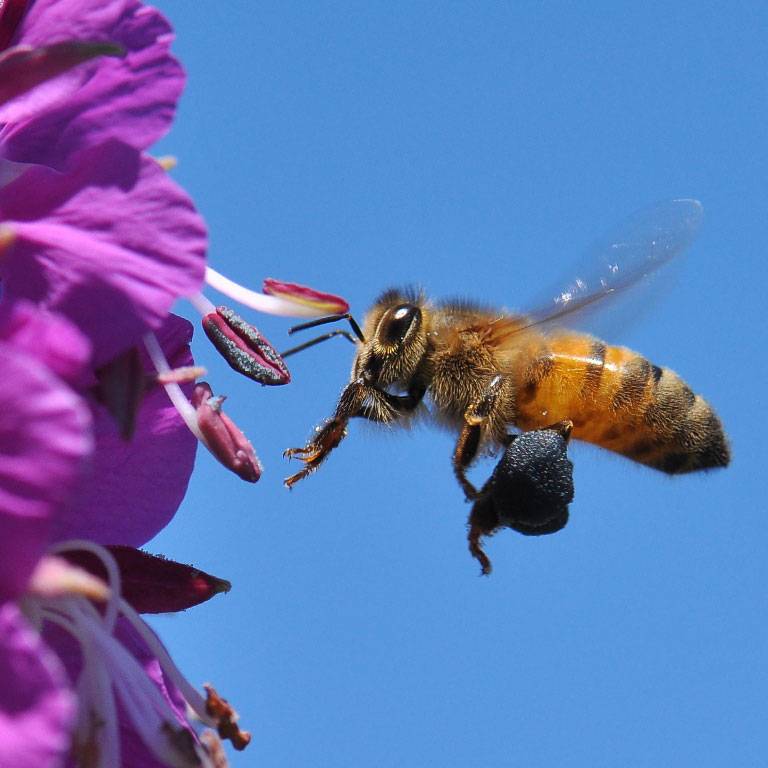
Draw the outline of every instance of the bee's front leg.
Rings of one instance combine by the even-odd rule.
[[[337,447],[347,434],[347,426],[350,419],[358,417],[381,423],[391,423],[403,414],[413,411],[418,405],[425,393],[425,387],[415,384],[406,395],[393,395],[366,383],[360,378],[347,385],[340,397],[334,416],[317,428],[315,436],[304,447],[287,449],[282,455],[287,458],[295,457],[304,462],[304,466],[300,471],[285,479],[284,484],[289,488],[316,470],[331,451]]]
[[[284,480],[284,485],[289,489],[295,484],[316,470],[331,451],[337,447],[346,435],[346,428],[349,418],[332,417],[323,426],[318,428],[315,437],[304,447],[286,449],[283,453],[284,458],[298,457],[304,464],[303,468]]]
[[[477,490],[466,476],[466,471],[476,457],[483,431],[496,405],[504,380],[501,375],[496,375],[491,380],[480,398],[469,406],[464,415],[464,423],[455,447],[453,458],[453,465],[454,473],[465,494],[467,500],[475,500],[479,494]]]
[[[296,457],[305,464],[302,469],[284,480],[284,485],[289,489],[298,482],[316,470],[331,451],[337,447],[347,434],[346,430],[349,419],[359,414],[365,400],[367,389],[361,381],[357,380],[348,384],[342,393],[333,416],[325,422],[322,426],[317,428],[313,437],[304,447],[290,448],[284,451],[283,456],[287,458]]]

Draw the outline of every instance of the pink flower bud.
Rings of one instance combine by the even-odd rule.
[[[127,546],[107,546],[119,567],[122,597],[139,613],[166,613],[184,610],[206,601],[218,593],[227,592],[231,587],[230,583],[191,566],[183,564]],[[107,573],[102,561],[94,554],[85,550],[69,550],[60,555],[67,561],[106,581]]]

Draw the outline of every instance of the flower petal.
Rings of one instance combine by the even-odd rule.
[[[189,198],[155,162],[122,143],[113,140],[80,154],[78,168],[65,175],[36,166],[0,190],[0,219],[17,237],[0,264],[0,275],[7,295],[32,300],[69,317],[94,344],[94,364],[98,367],[138,342],[147,329],[159,327],[176,298],[197,292],[204,276],[206,241],[205,226]]]
[[[76,709],[76,702],[64,670],[58,659],[44,643],[38,634],[31,629],[15,604],[6,603],[0,607],[0,766],[38,766],[42,768],[58,765],[69,750],[71,729]]]
[[[197,442],[160,386],[147,392],[138,413],[134,437],[128,442],[123,440],[113,419],[103,406],[93,405],[96,447],[92,461],[77,496],[53,521],[53,539],[58,540],[73,538],[91,539],[99,543],[141,546],[168,524],[182,500],[192,471]],[[171,315],[157,334],[161,345],[174,366],[191,365],[192,359],[188,345],[192,335],[192,326],[185,320]],[[144,360],[145,370],[150,371],[150,363]]]
[[[28,0],[7,0],[0,8],[0,50],[5,49],[16,34],[17,29],[20,24],[26,10]]]
[[[170,126],[185,79],[183,69],[169,51],[173,36],[171,26],[158,11],[133,0],[102,2],[95,0],[60,0],[56,2],[36,2],[26,18],[19,39],[26,44],[47,44],[67,33],[70,39],[110,41],[123,48],[125,55],[122,59],[101,60],[87,70],[87,80],[78,69],[80,79],[75,90],[59,83],[57,94],[31,94],[24,100],[15,100],[4,113],[0,110],[0,120],[11,124],[3,132],[4,154],[11,160],[39,163],[63,169],[76,152],[110,138],[117,138],[139,149],[145,149],[166,133]]]
[[[3,406],[0,410],[0,565],[0,600],[21,595],[32,571],[47,545],[51,518],[73,490],[83,459],[91,450],[90,417],[81,399],[37,362],[6,344],[0,344],[0,368],[3,372]]]
[[[6,342],[13,345],[16,350],[21,351],[36,359],[73,387],[85,384],[86,367],[90,357],[90,345],[83,335],[66,318],[39,309],[27,301],[7,302],[0,303],[0,342]]]
[[[9,50],[0,55],[0,104],[3,104],[41,84],[50,80],[84,62],[101,55],[121,55],[122,49],[111,43],[86,43],[75,41],[70,41],[40,48],[18,47]]]

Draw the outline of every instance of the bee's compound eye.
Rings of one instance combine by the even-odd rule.
[[[420,308],[410,304],[403,304],[390,310],[388,318],[382,329],[382,342],[391,344],[399,342],[403,340],[414,322],[417,322],[421,315]]]

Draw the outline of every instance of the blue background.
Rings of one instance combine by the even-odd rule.
[[[201,451],[187,498],[173,523],[147,547],[232,580],[232,592],[190,612],[152,621],[191,681],[211,681],[235,704],[254,742],[233,766],[441,766],[764,766],[768,757],[768,647],[766,475],[765,255],[768,250],[768,11],[757,4],[688,3],[341,3],[230,2],[220,3],[158,2],[177,28],[175,50],[190,73],[173,133],[155,149],[180,158],[174,175],[192,194],[211,227],[210,264],[256,289],[268,275],[344,294],[359,317],[383,287],[420,283],[435,297],[459,295],[520,308],[545,285],[574,277],[569,267],[595,238],[633,211],[660,199],[688,196],[703,200],[706,223],[661,303],[641,322],[605,335],[675,369],[717,408],[731,436],[734,460],[729,470],[672,479],[590,446],[572,446],[577,491],[568,527],[557,535],[532,540],[504,530],[487,544],[496,571],[484,579],[465,549],[466,506],[449,468],[453,436],[427,427],[406,434],[353,423],[349,438],[317,474],[288,493],[280,483],[295,468],[280,457],[284,448],[303,444],[313,426],[330,414],[348,373],[353,349],[340,338],[290,360],[294,383],[268,390],[237,379],[198,335],[196,353],[216,391],[228,394],[227,409],[252,439],[267,471],[256,487],[240,482]],[[288,346],[286,319],[249,315],[278,348]],[[493,468],[486,461],[472,475],[479,480]]]

